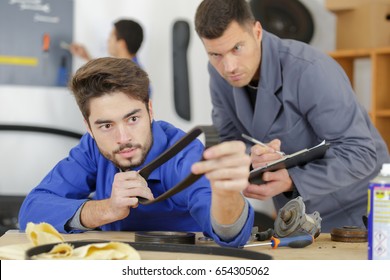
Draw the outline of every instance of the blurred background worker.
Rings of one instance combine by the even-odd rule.
[[[107,45],[107,50],[110,56],[118,58],[126,58],[130,59],[142,67],[139,62],[137,57],[137,53],[141,46],[144,38],[143,29],[141,25],[137,22],[133,20],[129,19],[120,19],[114,23],[114,25],[109,35]],[[72,43],[69,49],[72,54],[77,56],[88,61],[92,59],[91,55],[83,45],[76,43]],[[149,87],[149,97],[151,97],[151,91]]]
[[[133,20],[127,19],[120,19],[114,23],[113,27],[108,38],[108,52],[111,56],[119,58],[127,58],[131,59],[137,63],[137,53],[142,44],[143,40],[143,30],[140,24]],[[80,57],[88,61],[92,59],[92,58],[87,50],[83,45],[76,43],[71,43],[70,50],[72,54]]]

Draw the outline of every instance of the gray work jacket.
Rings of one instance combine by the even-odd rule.
[[[283,40],[263,30],[260,79],[255,106],[251,105],[245,88],[234,88],[227,83],[209,63],[211,100],[213,105],[212,118],[223,139],[241,139],[241,133],[248,134],[264,142],[277,138],[281,140],[281,150],[288,154],[302,149],[312,147],[325,140],[331,144],[324,158],[305,165],[288,170],[296,189],[306,204],[306,213],[319,212],[322,218],[322,232],[330,232],[332,228],[350,225],[363,227],[362,218],[367,212],[367,190],[370,180],[379,172],[383,162],[390,162],[387,146],[370,120],[367,113],[357,100],[348,78],[341,67],[330,57],[306,44],[291,40]],[[284,193],[273,198],[277,210],[283,207],[292,197]]]

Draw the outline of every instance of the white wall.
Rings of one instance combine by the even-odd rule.
[[[0,131],[0,195],[23,195],[30,191],[56,163],[67,155],[70,148],[78,143],[77,139],[41,133],[34,133],[6,131]],[[68,90],[61,88],[0,86],[0,123],[10,125],[30,125],[61,129],[82,133],[84,132],[84,126],[81,115],[77,107],[73,98]]]

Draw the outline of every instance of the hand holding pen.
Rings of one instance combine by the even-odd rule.
[[[262,142],[245,134],[240,135],[247,140],[248,140],[253,143],[256,144],[258,144],[264,147],[266,147],[270,148],[269,146]],[[285,153],[281,151],[275,150],[276,154],[277,153],[283,157],[286,155]]]
[[[246,197],[263,200],[269,199],[281,193],[292,190],[292,181],[286,168],[274,171],[267,171],[262,174],[263,187],[259,188],[257,184],[251,184],[242,192]],[[251,142],[257,144],[251,147],[251,158],[252,166],[254,169],[265,166],[270,163],[281,159],[286,156],[283,152],[279,151],[280,147],[280,140],[276,139],[267,144],[264,143],[246,135],[242,134],[242,137]]]

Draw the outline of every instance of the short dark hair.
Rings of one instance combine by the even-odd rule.
[[[149,84],[149,79],[147,73],[131,60],[123,58],[104,57],[104,58],[93,59],[78,69],[70,81],[69,87],[75,97],[77,103],[84,118],[88,121],[90,113],[90,100],[93,98],[100,97],[106,94],[121,92],[135,99],[143,102],[148,109],[149,96],[148,92]]]
[[[249,5],[246,0],[203,0],[198,7],[195,16],[195,30],[201,38],[214,39],[221,37],[231,22],[236,21],[239,25],[244,27],[250,23],[255,22],[255,18]]]
[[[143,41],[143,29],[139,23],[138,23],[133,20],[127,19],[123,19],[116,21],[114,24],[116,32],[117,39],[123,39],[126,43],[129,53],[135,55],[138,51]]]

